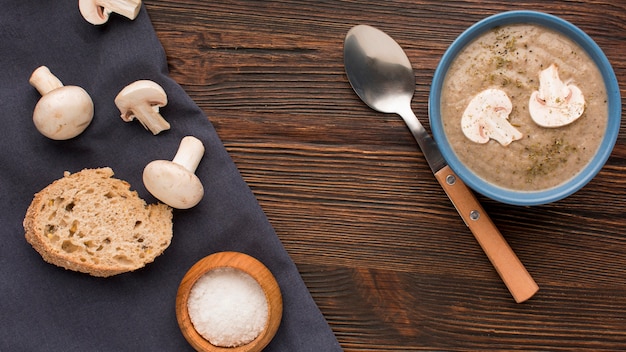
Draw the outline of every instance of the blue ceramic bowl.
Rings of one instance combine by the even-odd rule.
[[[492,199],[505,203],[524,206],[545,204],[565,198],[585,186],[601,169],[610,155],[615,144],[620,126],[621,114],[621,100],[619,88],[614,72],[607,58],[595,42],[584,32],[572,24],[558,17],[544,13],[532,11],[511,11],[494,15],[478,22],[466,30],[455,40],[444,54],[435,72],[429,98],[429,120],[433,135],[444,157],[455,173],[470,187],[476,191]],[[495,27],[517,23],[528,23],[541,25],[564,34],[582,47],[595,62],[601,72],[606,86],[608,97],[608,122],[606,131],[598,151],[589,164],[573,178],[562,184],[550,189],[538,191],[517,191],[500,187],[486,181],[475,174],[460,161],[451,147],[444,132],[440,114],[440,94],[447,71],[452,62],[462,49],[477,37]]]

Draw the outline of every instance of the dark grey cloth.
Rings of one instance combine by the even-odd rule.
[[[266,351],[333,351],[341,348],[252,193],[240,175],[206,116],[175,81],[169,78],[165,54],[144,7],[134,21],[115,15],[103,26],[92,26],[81,17],[76,0],[50,1],[0,1],[0,116],[2,120],[0,144],[1,237],[0,242],[0,318],[0,351],[191,351],[178,327],[175,312],[175,297],[180,280],[189,268],[202,257],[221,251],[240,251],[256,257],[274,273],[281,287],[284,303],[284,313],[280,330]],[[191,134],[204,142],[206,152],[197,172],[207,191],[200,205],[187,211],[174,211],[174,236],[171,246],[155,262],[140,270],[108,278],[98,278],[66,270],[44,262],[25,240],[21,222],[34,194],[62,175],[65,170],[76,172],[84,168],[111,167],[118,178],[124,179],[149,203],[156,201],[144,188],[141,178],[143,167],[152,160],[173,158],[181,138]],[[95,118],[83,134],[69,141],[53,141],[39,134],[32,123],[32,112],[41,95],[28,83],[32,70],[44,64],[66,85],[79,85],[90,93],[95,105]],[[120,118],[113,99],[125,85],[139,79],[151,79],[162,85],[168,94],[169,104],[160,110],[173,127],[155,137],[138,122],[125,123]]]

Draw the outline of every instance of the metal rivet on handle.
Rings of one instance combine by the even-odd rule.
[[[446,183],[449,185],[454,185],[456,181],[456,177],[453,175],[448,175],[446,178]]]
[[[476,210],[472,210],[471,212],[470,210],[470,215],[469,215],[471,220],[475,221],[479,219],[480,217],[480,212]]]

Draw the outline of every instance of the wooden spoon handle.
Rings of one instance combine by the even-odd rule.
[[[472,192],[450,168],[446,166],[434,174],[468,227],[471,231],[517,303],[522,303],[534,295],[539,290],[538,286],[523,265],[482,207]]]

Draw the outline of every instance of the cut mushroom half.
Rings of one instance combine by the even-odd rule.
[[[115,103],[121,113],[121,117],[124,121],[129,122],[137,118],[143,126],[155,135],[170,128],[170,124],[159,114],[159,109],[167,104],[167,97],[166,93],[161,86],[154,82],[149,80],[139,80],[128,85],[116,96]]]
[[[31,75],[29,82],[42,96],[36,105],[33,114],[33,122],[40,133],[49,138],[55,140],[66,140],[77,136],[83,132],[92,121],[94,113],[94,107],[92,99],[89,95],[83,88],[76,86],[64,86],[60,80],[45,66],[39,66]]]
[[[492,138],[504,146],[508,146],[512,141],[521,139],[524,135],[509,123],[508,117],[512,110],[512,102],[504,91],[497,89],[486,89],[474,97],[467,106],[462,116],[461,122],[463,134],[473,142],[482,144],[487,143]]]
[[[81,14],[85,19],[85,20],[94,25],[100,25],[107,22],[111,13],[117,13],[129,19],[134,20],[137,16],[141,8],[141,0],[79,0],[79,9]]]
[[[204,188],[199,178],[195,175],[195,171],[204,154],[204,147],[201,141],[195,137],[191,136],[187,136],[182,139],[178,150],[172,161],[162,160],[156,160],[151,162],[144,168],[143,175],[143,181],[146,188],[152,195],[164,203],[176,209],[188,209],[198,204],[204,195]]]
[[[575,121],[583,114],[585,107],[585,100],[582,91],[576,86],[570,83],[564,82],[560,79],[557,65],[554,63],[540,73],[539,78],[540,83],[538,91],[534,91],[531,95],[529,102],[529,112],[534,122],[543,127],[559,127],[567,125]]]

